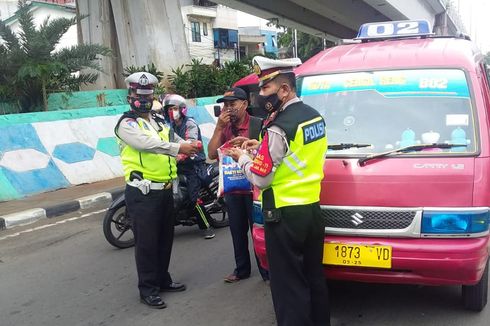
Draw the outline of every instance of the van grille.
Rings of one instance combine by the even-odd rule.
[[[376,229],[380,230],[393,229],[403,229],[408,227],[412,222],[416,214],[416,211],[387,211],[365,210],[332,209],[326,208],[322,208],[322,214],[326,223],[326,227],[335,228],[360,229]]]

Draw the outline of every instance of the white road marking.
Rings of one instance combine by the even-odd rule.
[[[83,214],[81,216],[68,218],[58,221],[54,223],[42,225],[37,227],[31,228],[18,232],[2,237],[0,237],[0,241],[3,240],[10,238],[16,237],[22,234],[31,232],[43,229],[61,224],[72,221],[87,217],[104,212],[108,210],[108,208],[104,209],[92,212]]]

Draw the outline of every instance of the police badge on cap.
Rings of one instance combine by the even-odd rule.
[[[300,58],[293,58],[277,60],[272,59],[260,56],[256,56],[252,59],[253,67],[254,71],[257,75],[259,79],[259,87],[261,87],[270,81],[274,79],[277,75],[285,73],[293,73],[294,67],[298,66],[302,63]]]
[[[153,89],[156,84],[158,84],[158,79],[154,75],[147,72],[136,72],[127,77],[125,80],[127,87],[130,89],[136,90],[136,94],[145,95],[149,95],[153,94]]]

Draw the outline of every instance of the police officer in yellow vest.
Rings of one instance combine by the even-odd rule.
[[[323,177],[323,163],[327,148],[326,125],[321,115],[311,107],[303,103],[296,95],[296,83],[293,68],[302,62],[298,59],[276,60],[256,56],[253,60],[255,70],[259,77],[259,102],[269,113],[262,130],[261,144],[253,140],[246,141],[241,145],[244,150],[258,149],[257,155],[253,159],[241,149],[236,148],[229,151],[229,155],[238,161],[250,181],[261,189],[262,205],[264,217],[265,237],[269,267],[271,291],[278,326],[330,325],[328,293],[322,267],[324,232],[324,223],[319,206],[320,184]]]
[[[167,291],[175,292],[185,290],[185,285],[173,282],[168,270],[174,234],[173,197],[172,182],[177,176],[176,162],[175,158],[179,153],[189,155],[197,154],[198,149],[196,144],[183,143],[183,140],[177,137],[173,143],[171,139],[172,135],[168,126],[153,119],[150,112],[153,102],[153,86],[159,82],[154,75],[146,72],[138,72],[130,75],[125,80],[128,87],[128,102],[132,110],[124,113],[115,128],[115,133],[121,143],[121,158],[124,170],[126,185],[125,196],[128,213],[132,218],[135,241],[135,254],[138,277],[138,286],[142,303],[154,308],[166,308],[165,304],[158,292]]]

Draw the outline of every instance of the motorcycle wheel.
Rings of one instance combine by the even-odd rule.
[[[209,222],[213,228],[221,228],[229,226],[229,220],[226,211],[220,211],[222,212],[215,213],[211,215],[211,219]]]
[[[131,222],[129,218],[126,213],[126,206],[123,206],[115,210],[112,209],[107,212],[104,218],[103,225],[103,229],[104,235],[107,241],[112,245],[117,248],[123,249],[128,248],[134,246],[134,235],[132,231]]]

